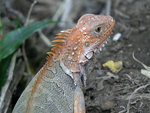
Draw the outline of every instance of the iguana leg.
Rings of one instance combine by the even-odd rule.
[[[74,113],[85,113],[85,103],[83,93],[80,87],[78,85],[75,90],[74,99]]]

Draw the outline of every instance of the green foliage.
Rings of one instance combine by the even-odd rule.
[[[7,74],[9,70],[8,69],[10,65],[11,60],[13,52],[15,52],[17,49],[23,42],[28,36],[35,32],[52,23],[58,23],[56,22],[39,22],[35,23],[19,28],[17,28],[21,26],[19,19],[18,21],[10,21],[10,23],[15,23],[17,29],[14,30],[5,35],[4,36],[0,42],[0,91],[4,84],[7,79]],[[1,17],[0,19],[0,35],[4,34],[3,33],[3,27],[7,24],[3,25],[2,25],[1,21]]]
[[[10,56],[6,58],[1,60],[0,63],[0,92],[1,90],[1,89],[5,82],[7,78],[7,74],[8,70],[11,60],[12,55],[10,55]]]
[[[2,27],[3,28],[1,21],[1,15],[0,18],[0,35],[4,34],[3,33]]]
[[[51,23],[57,23],[55,22],[39,22],[31,24],[30,25],[19,28],[12,31],[5,35],[0,42],[0,59],[6,58],[8,56],[14,52],[23,42],[28,36],[37,31],[41,29]]]

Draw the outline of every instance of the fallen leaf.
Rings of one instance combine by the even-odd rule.
[[[108,67],[111,71],[115,73],[119,72],[122,68],[123,66],[121,65],[123,65],[122,61],[115,62],[111,60],[109,61],[108,61],[101,66],[106,67]]]

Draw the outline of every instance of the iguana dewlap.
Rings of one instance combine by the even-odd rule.
[[[110,34],[113,28],[115,23],[114,19],[110,16],[103,16],[90,14],[86,14],[81,17],[75,27],[71,29],[63,31],[56,35],[58,35],[53,42],[57,42],[53,46],[52,51],[47,53],[50,55],[47,57],[47,61],[40,71],[38,72],[30,83],[20,97],[13,110],[13,113],[85,113],[85,108],[84,97],[82,92],[81,87],[86,85],[86,75],[85,71],[84,64],[90,60],[93,56],[106,41]]]

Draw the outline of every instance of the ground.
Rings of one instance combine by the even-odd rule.
[[[95,65],[91,65],[91,61],[86,67],[88,71],[87,82],[87,86],[83,90],[85,98],[86,109],[87,113],[123,113],[127,112],[132,113],[150,113],[150,93],[149,78],[141,74],[140,70],[145,68],[140,64],[133,59],[132,54],[135,50],[135,57],[141,61],[148,66],[150,66],[150,11],[150,0],[112,0],[111,9],[111,16],[115,19],[116,23],[111,36],[107,45],[104,47],[102,52],[96,54],[96,59],[94,59]],[[71,13],[67,20],[69,21],[66,26],[61,27],[57,26],[51,29],[49,27],[45,28],[43,32],[51,39],[55,36],[54,34],[59,32],[59,30],[63,29],[67,29],[73,27],[81,15],[88,13],[99,14],[105,14],[105,7],[106,3],[105,0],[92,0],[94,1],[86,0],[81,1],[77,0],[73,2]],[[47,20],[51,19],[62,2],[61,0],[49,0],[51,1],[43,0],[38,0],[38,2],[33,9],[33,12],[31,13],[31,17],[34,21]],[[41,40],[37,34],[31,37],[34,39],[29,38],[26,43],[26,50],[28,58],[31,63],[35,61],[42,52],[47,48],[45,44]],[[32,2],[32,0],[23,1],[16,4],[16,0],[11,0],[10,5],[15,9],[19,11],[26,17],[29,8]],[[102,64],[110,60],[116,61],[123,61],[123,68],[117,73],[112,72],[107,68],[103,68]],[[45,57],[42,57],[42,60],[34,65],[33,69],[35,73],[41,68],[45,61]],[[115,41],[112,40],[113,36],[118,33],[121,33],[121,36],[119,40]],[[109,77],[110,74],[114,74],[113,77]],[[14,95],[16,94],[18,90],[15,90]],[[29,46],[31,42],[32,39],[32,46]],[[13,100],[17,96],[13,96]],[[21,85],[20,88],[25,87]],[[19,84],[24,84],[23,82]]]
[[[140,70],[144,68],[144,67],[136,62],[132,57],[132,54],[135,50],[135,57],[147,65],[149,65],[150,63],[149,55],[150,45],[149,46],[150,40],[149,36],[150,34],[149,24],[150,22],[149,14],[150,6],[150,1],[146,0],[145,1],[135,0],[129,0],[125,1],[120,1],[112,3],[112,8],[111,13],[115,20],[116,20],[116,24],[114,30],[114,34],[118,33],[118,32],[122,34],[121,38],[117,41],[113,41],[111,40],[104,50],[104,51],[97,55],[97,63],[100,65],[110,60],[117,61],[123,61],[123,67],[121,71],[113,74],[119,77],[117,78],[110,78],[106,80],[100,77],[102,76],[106,76],[106,72],[101,75],[98,75],[97,72],[100,71],[97,65],[88,78],[87,87],[84,92],[85,96],[87,111],[89,113],[100,113],[98,112],[107,113],[124,113],[128,109],[130,110],[129,113],[149,113],[150,111],[149,102],[150,104],[149,97],[149,86],[142,87],[149,83],[149,79],[140,73]],[[105,72],[111,71],[104,68],[100,69]],[[137,90],[132,96],[130,102],[129,99],[132,93]],[[127,109],[128,104],[131,106]],[[101,89],[102,85],[104,87]]]

